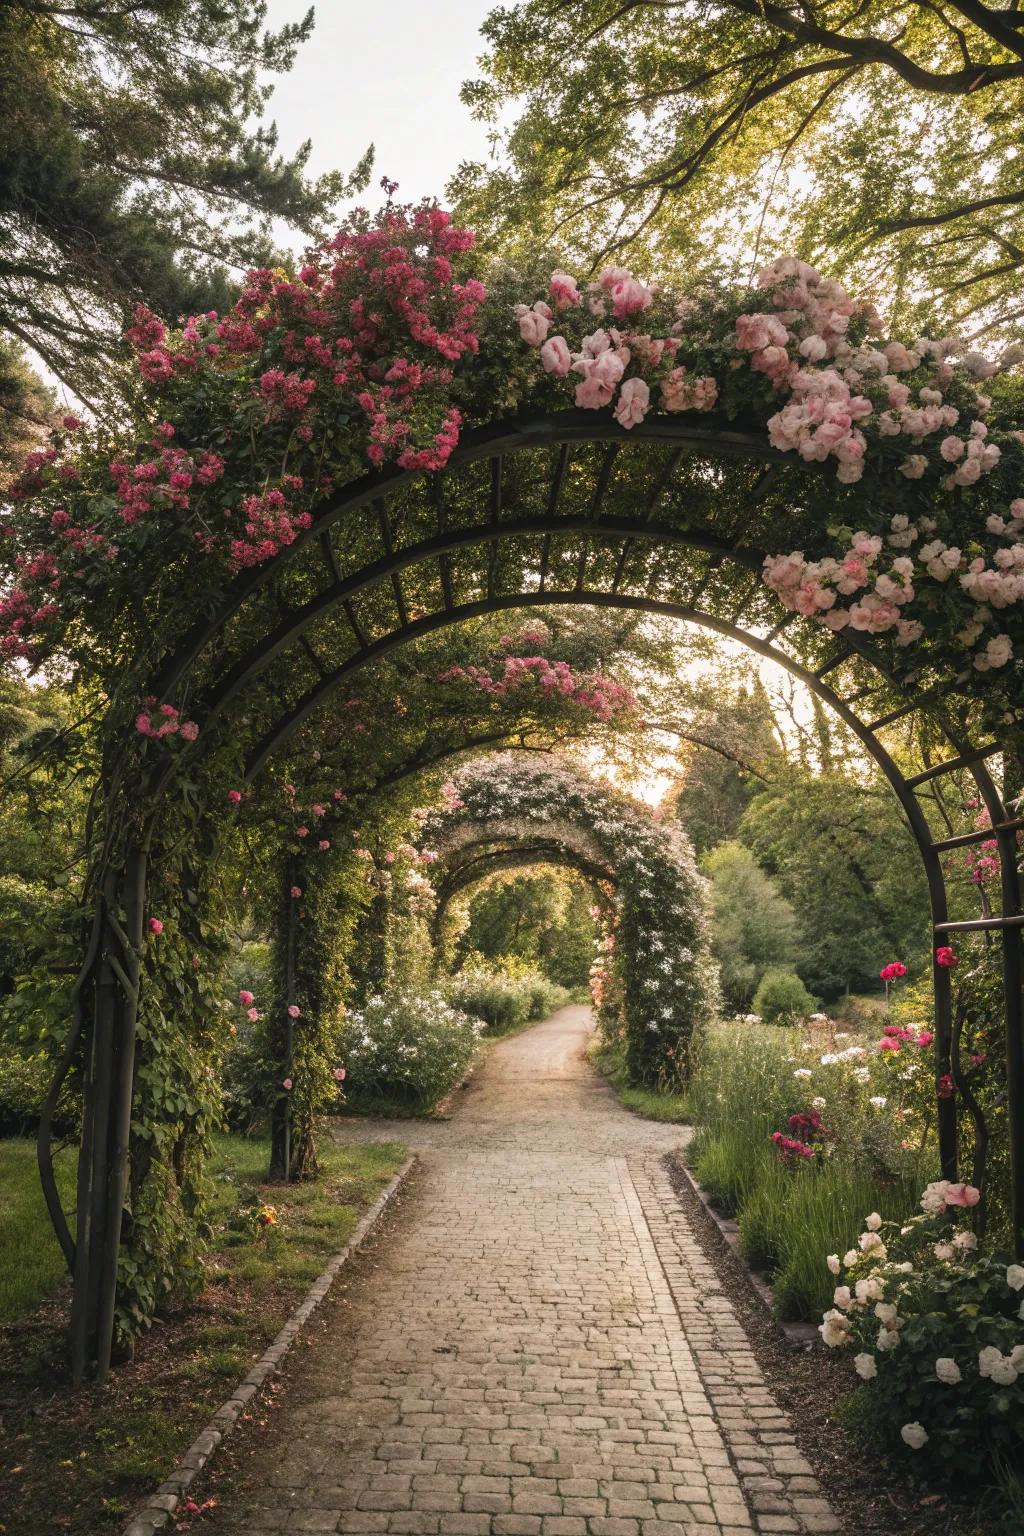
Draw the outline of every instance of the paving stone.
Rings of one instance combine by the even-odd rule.
[[[282,1366],[284,1383],[270,1434],[249,1464],[247,1483],[217,1511],[223,1536],[336,1530],[342,1536],[750,1536],[756,1532],[821,1536],[840,1528],[757,1364],[744,1332],[674,1193],[663,1156],[685,1142],[686,1129],[641,1120],[622,1110],[582,1057],[589,1011],[571,1007],[534,1029],[493,1046],[448,1120],[343,1122],[336,1134],[345,1141],[406,1140],[419,1155],[421,1167],[363,1256],[342,1275]],[[193,1450],[204,1457],[213,1446],[200,1439]]]

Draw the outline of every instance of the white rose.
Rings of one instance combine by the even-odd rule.
[[[1024,1372],[1024,1343],[1014,1347],[1009,1356],[1010,1362],[1019,1373]]]
[[[938,1243],[933,1246],[933,1251],[937,1259],[941,1261],[949,1261],[955,1256],[955,1249],[951,1243]]]
[[[859,1260],[860,1255],[857,1250],[850,1249],[844,1256],[843,1265],[848,1268]]]
[[[1024,1288],[1024,1267],[1017,1264],[1013,1264],[1007,1267],[1006,1276],[1006,1281],[1008,1286],[1013,1290],[1017,1291]]]
[[[837,1254],[830,1254],[826,1261],[827,1267],[834,1276],[840,1274],[841,1264]]]
[[[849,1311],[853,1300],[850,1288],[846,1285],[835,1288],[833,1300],[835,1306],[845,1312]]]
[[[875,1315],[886,1328],[897,1328],[897,1308],[893,1304],[879,1301],[874,1308]]]
[[[900,1342],[900,1333],[895,1329],[890,1330],[882,1327],[879,1332],[876,1342],[876,1347],[881,1350],[886,1351],[896,1348]]]
[[[935,1367],[935,1374],[939,1381],[945,1384],[955,1385],[961,1381],[962,1377],[960,1369],[955,1360],[949,1357],[941,1357],[936,1360]]]
[[[928,1441],[928,1434],[920,1423],[915,1421],[902,1426],[900,1433],[903,1440],[909,1447],[916,1450],[922,1448]]]
[[[826,1346],[833,1347],[844,1345],[847,1341],[849,1334],[849,1321],[842,1313],[834,1309],[824,1314],[824,1319],[818,1330]]]
[[[956,1234],[953,1239],[953,1246],[957,1249],[963,1251],[972,1251],[976,1249],[978,1245],[978,1241],[976,1236],[973,1232],[967,1231],[961,1231]]]
[[[862,1306],[871,1301],[880,1301],[884,1293],[882,1282],[876,1275],[856,1281],[855,1292],[858,1301]]]
[[[879,1213],[874,1212],[865,1217],[865,1225],[869,1232],[877,1232],[880,1228],[882,1224],[882,1219]]]
[[[873,1356],[866,1353],[859,1353],[854,1359],[853,1364],[858,1375],[864,1380],[871,1380],[877,1376],[877,1366]]]

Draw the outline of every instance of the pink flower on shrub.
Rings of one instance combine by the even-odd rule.
[[[959,958],[950,946],[939,946],[936,951],[936,962],[940,967],[947,968],[954,968],[959,962]]]
[[[242,793],[236,789],[232,789],[227,792],[227,799],[230,804],[237,805],[242,801]]]
[[[249,989],[240,989],[238,996],[240,1004],[247,1007],[252,1005],[255,1000],[254,995]]]
[[[546,372],[560,378],[566,377],[571,368],[572,358],[568,345],[563,337],[555,336],[546,341],[542,346],[540,351],[541,361]]]
[[[298,1006],[294,1004],[288,1006],[287,1011],[289,1017],[293,1019],[297,1019],[301,1016],[301,1012]]]
[[[299,899],[302,895],[302,889],[297,885],[293,885],[290,890],[291,899]]]
[[[325,851],[329,850],[331,845],[329,840],[324,839],[319,841],[318,845],[319,851]]]
[[[287,1091],[291,1091],[293,1085],[293,1081],[291,1077],[286,1077],[283,1081],[282,1086]]]
[[[164,926],[163,921],[155,917],[150,917],[147,924],[149,932],[155,935],[160,935],[164,930]]]
[[[259,1012],[255,1007],[251,1007],[247,1011],[246,1015],[248,1020],[253,1023],[258,1022],[260,1018]]]
[[[883,967],[879,974],[880,979],[887,982],[896,979],[901,978],[907,974],[907,969],[906,965],[898,961],[894,961]]]
[[[980,1192],[978,1188],[965,1183],[949,1184],[945,1192],[946,1204],[962,1208],[969,1208],[977,1205],[980,1199]]]
[[[638,378],[631,378],[622,385],[614,414],[615,418],[624,429],[628,430],[642,422],[650,406],[650,389],[646,382]]]
[[[335,1067],[333,1070],[332,1075],[337,1082],[343,1082],[347,1075],[345,1067]]]
[[[309,834],[309,828],[305,826],[301,826],[296,829],[295,836],[304,840]]]

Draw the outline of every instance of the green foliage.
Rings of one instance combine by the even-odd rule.
[[[269,92],[267,74],[286,72],[312,28],[312,13],[273,32],[264,29],[266,6],[257,0],[166,0],[126,8],[118,4],[42,5],[19,1],[4,6],[0,23],[0,93],[13,107],[0,121],[0,210],[16,260],[0,273],[0,331],[28,343],[63,382],[94,404],[129,386],[117,334],[140,298],[169,318],[225,305],[236,271],[276,259],[269,224],[280,218],[309,236],[320,232],[343,193],[366,183],[369,157],[349,184],[338,174],[307,180],[308,142],[291,159],[278,154],[274,126],[257,124]]]
[[[581,881],[560,870],[494,877],[472,895],[468,903],[467,924],[459,938],[458,954],[478,953],[489,961],[514,956],[535,961],[554,982],[566,987],[584,987],[587,983],[596,931],[590,908],[594,898]]]
[[[792,1024],[799,1019],[808,1017],[815,1007],[815,1001],[795,972],[785,970],[778,967],[771,967],[764,974],[756,990],[753,1001],[753,1011],[767,1022]]]
[[[816,774],[800,770],[755,796],[743,818],[740,836],[795,910],[799,932],[798,971],[811,990],[830,998],[848,988],[876,982],[880,967],[895,956],[914,966],[923,962],[927,953],[928,918],[927,893],[919,853],[895,800],[881,784],[864,784],[831,768]]]
[[[663,264],[669,252],[682,270],[729,278],[784,248],[813,260],[826,253],[839,272],[895,299],[912,325],[937,316],[939,325],[954,330],[986,308],[1005,325],[1019,318],[1021,217],[1016,159],[1024,73],[1020,36],[995,6],[868,4],[849,14],[819,0],[796,11],[729,0],[710,8],[527,0],[492,10],[485,23],[481,77],[464,84],[463,99],[495,131],[497,150],[488,162],[463,164],[450,189],[481,236],[502,247],[555,237],[574,251]]]
[[[769,967],[792,967],[797,959],[796,920],[792,909],[744,846],[733,841],[718,844],[702,866],[711,880],[711,950],[719,965],[722,990],[726,1002],[738,1012],[748,1008],[760,981]]]
[[[366,1109],[393,1103],[411,1112],[428,1112],[465,1075],[474,1060],[482,1024],[453,1007],[440,990],[425,993],[404,993],[371,997],[361,1009],[352,1011],[344,1020],[338,1038],[338,1052],[346,1070],[346,1098],[355,1108]]]
[[[445,984],[446,994],[456,1008],[484,1023],[487,1035],[499,1035],[511,1032],[530,1021],[544,1018],[571,1000],[568,991],[551,982],[540,970],[523,962],[507,961],[504,965],[483,963],[480,959],[471,959],[465,967]]]

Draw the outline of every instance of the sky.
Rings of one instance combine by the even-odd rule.
[[[374,180],[364,197],[369,206],[376,206],[376,183],[383,174],[400,184],[398,199],[413,202],[425,196],[443,197],[445,183],[463,159],[485,158],[487,149],[486,127],[473,121],[458,97],[462,81],[478,73],[475,60],[483,49],[478,27],[497,0],[376,0],[318,0],[314,36],[299,52],[292,72],[279,79],[266,114],[277,122],[282,150],[288,154],[308,137],[313,143],[311,171],[351,170],[371,142],[376,145]],[[268,22],[272,26],[302,18],[308,0],[270,0]]]

